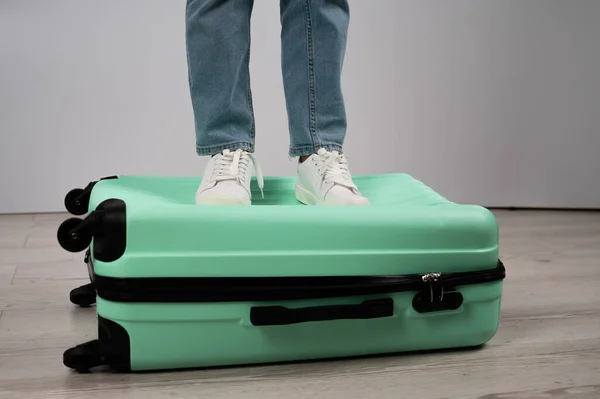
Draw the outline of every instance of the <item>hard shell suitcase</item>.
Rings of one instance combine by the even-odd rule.
[[[87,307],[96,301],[99,338],[65,351],[63,364],[80,372],[103,364],[122,371],[188,368],[317,359],[484,345],[497,332],[505,268],[498,257],[498,227],[493,214],[481,206],[452,203],[422,183],[405,174],[358,176],[354,180],[373,205],[365,207],[320,207],[299,205],[294,196],[295,177],[266,177],[264,196],[253,191],[253,206],[198,206],[193,203],[198,178],[118,176],[91,183],[84,189],[73,190],[64,198],[67,209],[78,216],[90,211],[85,218],[69,218],[58,228],[58,239],[63,248],[76,252],[85,250],[92,283],[71,292],[71,301]]]

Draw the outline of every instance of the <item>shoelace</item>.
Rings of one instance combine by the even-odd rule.
[[[256,173],[258,186],[261,192],[262,197],[264,198],[264,178],[257,159],[251,153],[238,149],[232,152],[226,149],[221,154],[216,161],[213,170],[212,180],[219,182],[219,181],[234,180],[241,184],[244,179],[245,179],[249,162],[253,163]]]
[[[345,156],[336,151],[328,151],[322,148],[318,150],[317,154],[321,163],[321,167],[323,179],[323,183],[338,184],[352,189],[356,189],[355,185],[352,181],[348,166],[348,164]]]

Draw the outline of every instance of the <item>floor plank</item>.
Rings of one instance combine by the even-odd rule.
[[[34,224],[38,225],[43,224],[50,224],[58,226],[63,221],[73,216],[66,212],[61,212],[59,213],[52,213],[38,214],[34,214],[33,217]],[[86,216],[81,216],[84,217]]]
[[[42,282],[50,282],[60,280],[80,280],[88,278],[88,270],[82,259],[77,259],[64,262],[40,263],[23,263],[19,264],[13,278],[12,285],[36,284]]]
[[[31,227],[34,223],[34,214],[0,214],[0,227]]]
[[[17,265],[1,265],[0,263],[0,287],[2,287],[9,286],[13,281],[17,269]]]
[[[56,245],[55,247],[39,248],[0,248],[0,265],[26,263],[38,263],[43,264],[74,261],[83,259],[83,254],[76,254],[67,252]]]
[[[24,229],[16,230],[13,228],[5,226],[0,226],[0,249],[15,248],[20,248],[24,246],[26,241],[27,235],[27,231]]]
[[[62,307],[64,303],[69,303],[69,292],[73,289],[89,282],[89,278],[61,280],[43,282],[39,282],[35,284],[14,284],[0,289],[0,310],[4,310],[19,309],[23,310],[36,309],[44,309],[51,312],[54,307]],[[0,335],[0,343],[2,338]]]

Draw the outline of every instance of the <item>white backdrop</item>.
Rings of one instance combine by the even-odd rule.
[[[344,80],[350,127],[346,148],[354,173],[407,172],[422,180],[452,200],[494,206],[600,207],[600,0],[428,0],[353,0],[349,43]],[[188,91],[184,35],[184,1],[148,0],[109,1],[87,0],[1,0],[0,11],[0,212],[62,211],[63,195],[70,189],[110,174],[200,175],[206,159],[195,156],[192,114]],[[266,174],[294,174],[294,164],[287,158],[287,123],[281,83],[278,0],[256,0],[253,19],[252,80],[258,128],[257,153]]]

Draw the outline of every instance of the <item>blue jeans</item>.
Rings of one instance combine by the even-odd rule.
[[[195,121],[196,147],[198,155],[212,155],[224,149],[243,149],[254,152],[255,128],[249,72],[250,46],[250,22],[254,0],[187,0],[186,13],[186,40],[190,91]],[[347,0],[280,0],[282,56],[282,70],[290,139],[289,155],[294,156],[313,154],[320,148],[341,151],[347,128],[345,108],[341,87],[341,75],[346,46],[349,17],[349,6]]]

